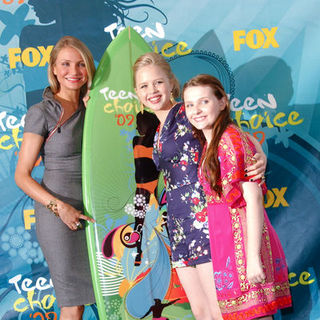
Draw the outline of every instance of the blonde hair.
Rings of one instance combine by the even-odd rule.
[[[64,36],[57,42],[52,51],[50,57],[48,69],[48,79],[51,89],[54,94],[58,92],[60,88],[60,85],[58,81],[56,76],[53,71],[59,52],[63,49],[69,47],[73,48],[79,52],[83,59],[86,67],[88,77],[88,81],[82,86],[81,91],[81,95],[84,95],[91,86],[92,85],[93,77],[95,72],[95,68],[93,56],[88,48],[83,42],[76,38],[72,36]]]
[[[172,84],[173,85],[172,94],[174,98],[179,98],[180,94],[180,87],[179,82],[176,77],[172,71],[170,66],[168,62],[159,54],[154,52],[148,52],[137,59],[133,67],[133,75],[134,87],[136,87],[136,75],[139,70],[143,67],[150,65],[155,65],[160,67],[165,73]]]

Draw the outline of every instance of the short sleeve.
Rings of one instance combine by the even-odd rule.
[[[37,105],[32,106],[28,111],[25,118],[24,132],[28,132],[33,133],[46,137],[48,132],[48,126],[43,109],[41,104],[37,104]]]
[[[221,181],[223,193],[227,202],[232,208],[245,206],[246,204],[241,192],[240,183],[242,181],[249,181],[250,177],[245,177],[245,168],[253,164],[253,156],[256,152],[255,148],[249,137],[238,128],[234,126],[229,126],[223,134],[219,144],[218,153],[220,163],[221,177]],[[265,185],[261,186],[264,194],[266,190]]]

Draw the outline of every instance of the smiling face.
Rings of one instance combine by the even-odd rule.
[[[81,55],[79,51],[71,47],[65,47],[60,50],[57,56],[56,60],[53,67],[53,73],[56,77],[58,81],[60,86],[59,93],[62,94],[72,91],[76,91],[80,92],[81,87],[88,82],[88,76],[86,67],[85,62]]]
[[[148,107],[156,113],[160,111],[170,110],[172,106],[172,102],[170,101],[170,97],[173,86],[171,82],[166,74],[161,67],[151,64],[141,68],[136,72],[135,77],[135,89],[139,99],[146,107]]]
[[[219,100],[215,95],[211,87],[207,86],[191,86],[186,88],[184,92],[184,101],[186,110],[186,114],[188,119],[193,126],[199,130],[202,130],[208,142],[211,141],[211,134],[212,128],[214,124],[221,112],[226,106],[226,100],[224,96]]]

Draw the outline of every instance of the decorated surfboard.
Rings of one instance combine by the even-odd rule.
[[[149,319],[153,318],[164,319],[193,319],[186,296],[175,272],[171,267],[170,258],[170,250],[166,222],[166,205],[163,181],[152,160],[152,144],[158,121],[154,114],[140,107],[133,86],[132,66],[139,56],[152,50],[137,32],[131,28],[126,28],[117,35],[105,52],[97,69],[90,95],[85,118],[83,144],[83,188],[85,212],[96,220],[96,224],[89,224],[86,229],[89,256],[96,300],[100,319]]]

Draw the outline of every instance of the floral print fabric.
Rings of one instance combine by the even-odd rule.
[[[156,133],[154,143],[153,159],[158,169],[162,171],[165,180],[167,196],[168,218],[168,222],[169,235],[172,253],[172,261],[174,267],[180,267],[194,265],[210,261],[210,250],[206,201],[204,193],[198,179],[197,172],[198,164],[201,154],[201,147],[199,141],[193,136],[191,126],[186,117],[183,104],[177,104],[170,111],[165,121],[159,138],[159,129]]]

